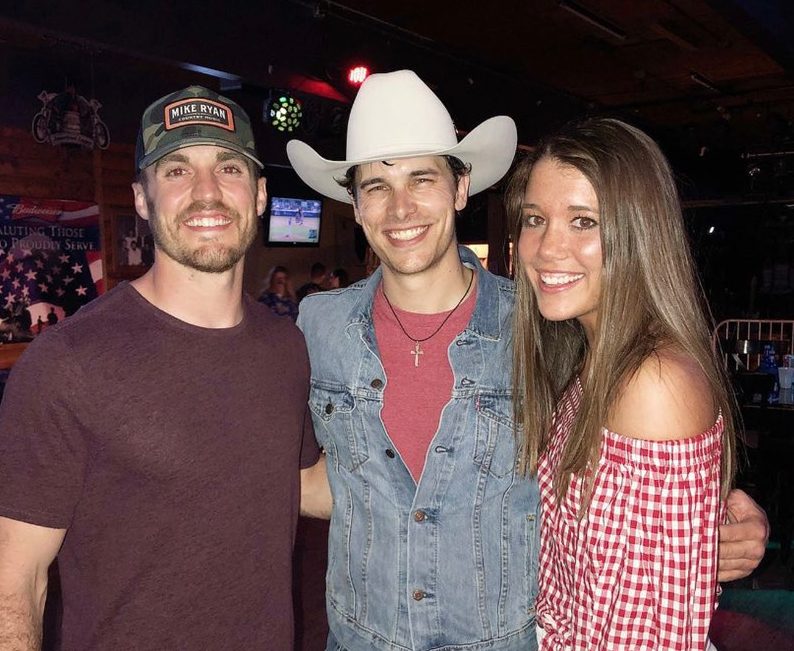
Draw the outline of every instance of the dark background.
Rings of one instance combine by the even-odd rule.
[[[36,97],[43,88],[54,93],[73,83],[81,94],[102,101],[101,115],[116,142],[134,142],[139,116],[152,99],[194,82],[218,89],[242,104],[255,119],[255,133],[271,184],[283,196],[312,196],[287,166],[283,145],[290,136],[306,140],[329,158],[344,156],[344,127],[355,90],[344,79],[348,66],[363,62],[373,71],[414,68],[448,106],[461,133],[494,114],[508,114],[517,120],[521,146],[531,147],[543,133],[570,119],[599,114],[621,117],[652,133],[670,158],[678,177],[703,282],[716,317],[791,315],[794,177],[794,5],[786,0],[654,0],[434,2],[272,0],[258,3],[126,2],[115,0],[64,3],[26,0],[0,4],[0,125],[26,129],[41,104]],[[304,121],[299,132],[287,137],[257,120],[271,91],[287,88],[303,101]],[[461,241],[487,241],[489,211],[486,200],[474,198],[459,224]]]

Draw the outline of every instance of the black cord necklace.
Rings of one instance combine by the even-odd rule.
[[[424,354],[421,348],[421,344],[435,336],[443,327],[450,318],[460,306],[468,294],[472,286],[474,277],[474,270],[470,270],[471,272],[469,283],[465,291],[455,306],[447,315],[433,333],[423,338],[418,339],[410,335],[405,329],[391,303],[383,290],[382,291],[384,298],[400,328],[407,338],[413,342],[414,346],[414,350],[410,351],[414,358],[414,366],[419,367],[419,356]]]

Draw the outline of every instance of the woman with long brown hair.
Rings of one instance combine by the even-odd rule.
[[[711,348],[710,332],[692,262],[675,184],[667,161],[652,138],[619,120],[594,119],[567,126],[546,140],[518,166],[511,179],[507,200],[516,244],[515,383],[517,420],[523,428],[521,455],[526,471],[538,473],[542,500],[540,591],[537,609],[541,649],[707,649],[709,621],[716,604],[717,543],[724,502],[733,478],[734,434],[732,401],[723,372]]]
[[[268,306],[277,314],[283,316],[289,316],[293,321],[297,319],[298,313],[298,303],[295,292],[292,287],[289,270],[285,266],[277,265],[270,269],[263,284],[263,288],[258,300]]]

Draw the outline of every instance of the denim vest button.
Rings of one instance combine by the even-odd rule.
[[[371,388],[376,389],[380,389],[383,385],[383,381],[377,378],[372,380],[370,384]]]
[[[414,517],[413,515],[414,520],[418,523],[424,521],[427,517],[425,512],[421,510],[418,510],[414,512]]]
[[[395,452],[391,449],[386,449],[385,452],[386,456],[390,458],[391,459],[395,458]]]
[[[330,415],[333,412],[334,408],[332,404],[330,403],[328,403],[325,407],[325,413]]]
[[[424,591],[418,589],[413,591],[412,596],[415,601],[420,601],[425,598],[426,594]]]

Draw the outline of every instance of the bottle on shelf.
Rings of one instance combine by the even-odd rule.
[[[779,396],[779,383],[777,357],[774,346],[768,344],[764,345],[761,363],[759,368],[759,372],[771,374],[774,378],[774,383],[773,388],[766,397],[767,402],[771,404],[778,402]]]

